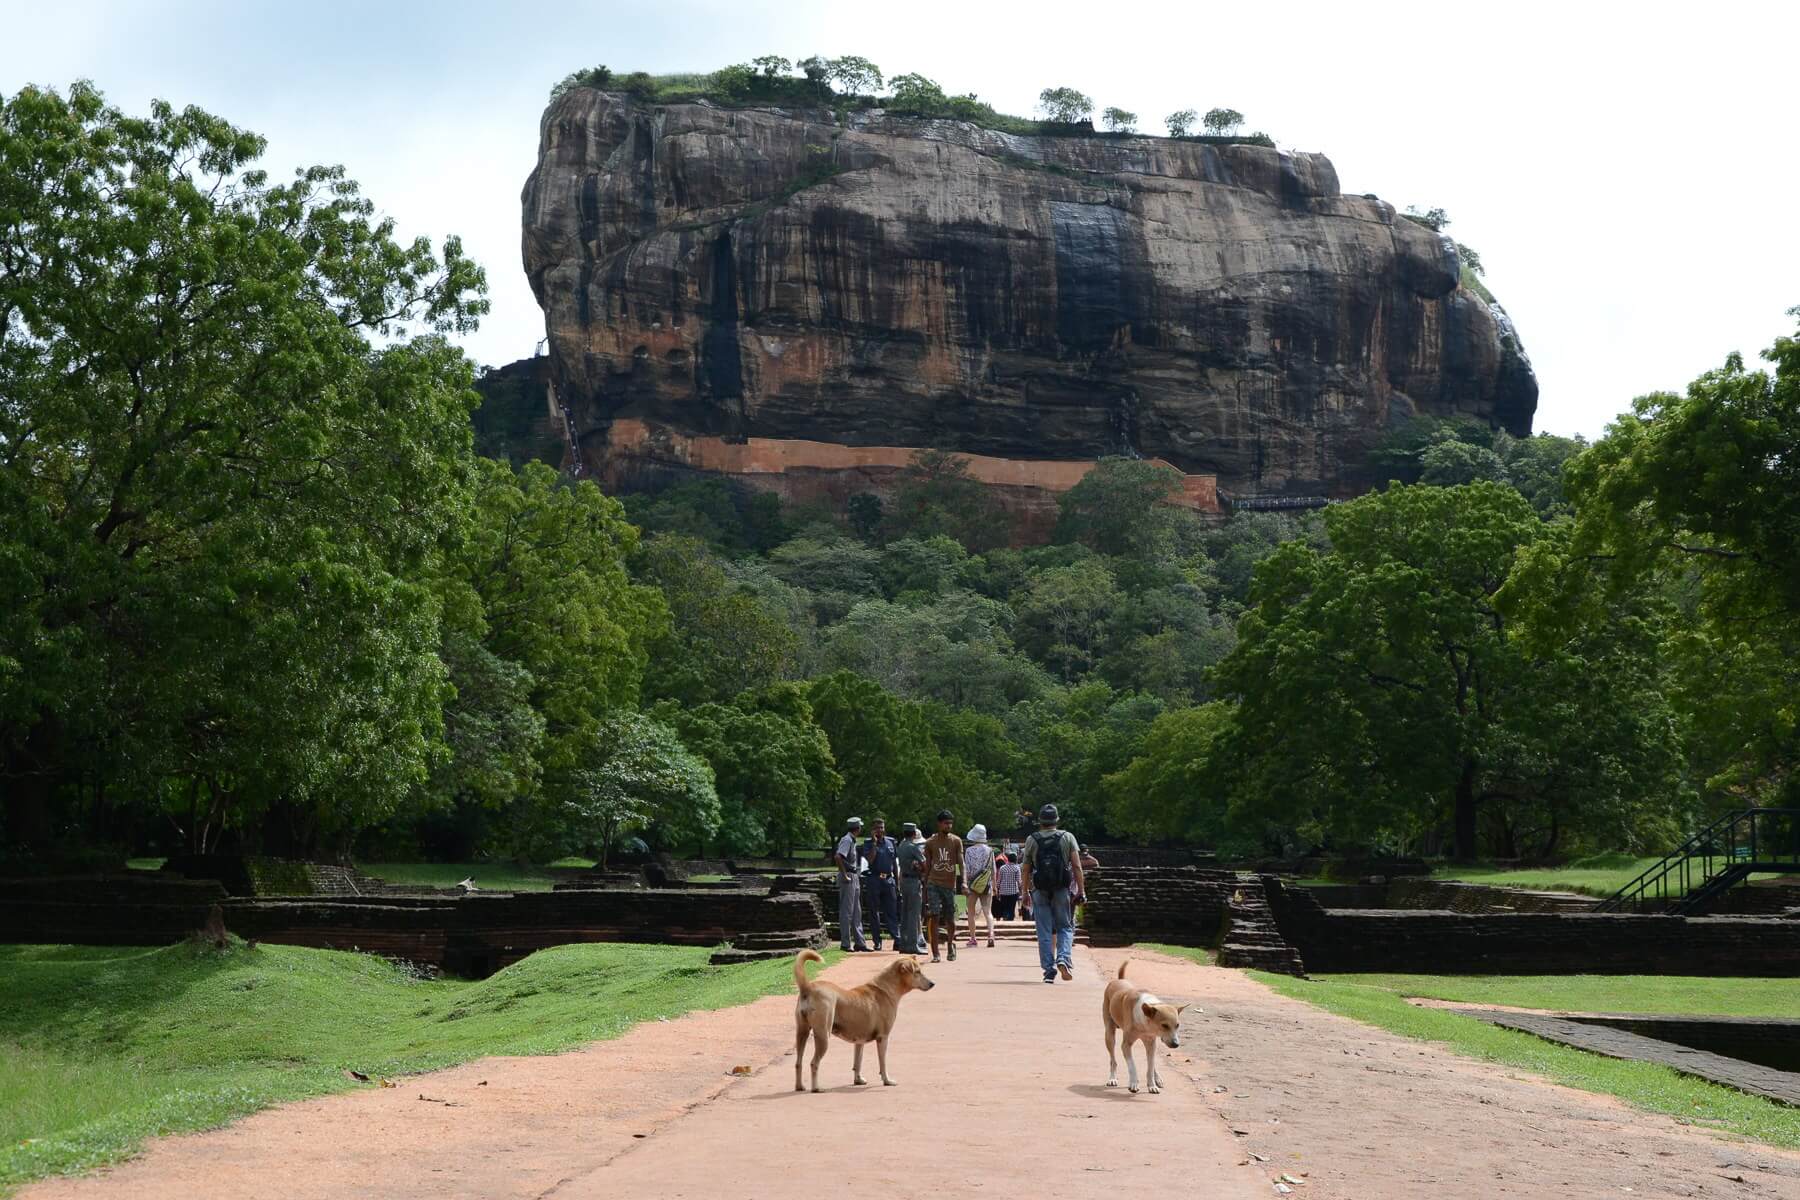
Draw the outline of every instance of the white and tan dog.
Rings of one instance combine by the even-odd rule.
[[[1115,979],[1107,983],[1103,998],[1103,1017],[1109,1060],[1108,1087],[1117,1087],[1115,1042],[1118,1032],[1123,1031],[1123,1047],[1129,1074],[1129,1090],[1135,1094],[1139,1089],[1139,1078],[1131,1047],[1140,1040],[1145,1045],[1147,1086],[1150,1094],[1161,1092],[1161,1078],[1156,1065],[1155,1045],[1159,1039],[1172,1048],[1178,1047],[1182,1013],[1191,1006],[1165,1003],[1124,979],[1130,959],[1121,964]]]
[[[912,957],[899,958],[866,984],[849,989],[830,982],[808,980],[804,964],[823,961],[817,951],[801,950],[794,963],[794,975],[799,994],[796,1007],[796,1091],[803,1091],[801,1058],[809,1036],[815,1044],[811,1061],[811,1091],[819,1092],[819,1066],[832,1035],[854,1044],[853,1080],[856,1085],[867,1084],[861,1072],[865,1045],[872,1040],[877,1046],[879,1072],[884,1085],[895,1085],[887,1070],[887,1046],[896,1021],[900,999],[911,990],[929,990],[935,986]]]

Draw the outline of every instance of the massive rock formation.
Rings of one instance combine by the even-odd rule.
[[[1344,196],[1323,156],[1248,145],[1137,137],[1021,137],[937,119],[644,103],[613,93],[575,89],[554,102],[543,117],[539,160],[523,191],[525,267],[547,321],[553,378],[578,443],[577,462],[618,485],[667,469],[712,470],[795,491],[836,495],[878,486],[913,447],[935,447],[975,455],[1001,487],[1066,487],[1071,465],[1120,452],[1164,459],[1192,476],[1213,477],[1226,494],[1351,494],[1369,482],[1361,472],[1366,451],[1389,427],[1416,413],[1467,416],[1522,434],[1530,431],[1537,383],[1504,314],[1461,285],[1454,245],[1371,196]],[[1211,497],[1211,480],[1189,481],[1188,498]]]

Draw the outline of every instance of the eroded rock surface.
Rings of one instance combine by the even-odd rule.
[[[524,187],[524,264],[546,319],[557,392],[579,434],[583,464],[618,483],[663,464],[656,450],[698,438],[794,439],[847,446],[934,447],[1011,460],[1081,461],[1119,452],[1160,458],[1239,494],[1360,491],[1364,453],[1392,424],[1414,413],[1470,416],[1522,434],[1530,430],[1537,383],[1504,315],[1462,286],[1453,245],[1374,198],[1343,195],[1324,156],[1156,138],[1018,137],[950,121],[641,103],[620,95],[578,88],[553,103],[543,118],[539,162]],[[634,437],[612,444],[612,421],[631,417]]]

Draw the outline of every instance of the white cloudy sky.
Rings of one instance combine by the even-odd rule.
[[[1594,435],[1638,393],[1677,388],[1736,348],[1750,355],[1796,324],[1784,311],[1800,303],[1800,181],[1794,51],[1800,40],[1800,6],[1786,0],[1603,4],[1582,0],[1373,5],[1326,2],[1073,4],[922,0],[890,5],[800,0],[444,0],[406,5],[314,0],[303,3],[0,0],[0,92],[89,76],[128,111],[155,97],[204,106],[268,137],[270,169],[341,161],[407,234],[457,232],[489,270],[494,313],[466,345],[475,359],[496,364],[530,354],[543,328],[518,264],[518,193],[535,155],[536,124],[549,84],[573,68],[601,61],[619,70],[704,70],[759,54],[864,54],[890,74],[919,70],[954,92],[974,91],[1005,111],[1028,113],[1041,87],[1064,83],[1153,119],[1181,107],[1235,106],[1285,147],[1328,153],[1346,190],[1450,212],[1453,235],[1482,252],[1490,285],[1513,315],[1542,384],[1538,429]]]

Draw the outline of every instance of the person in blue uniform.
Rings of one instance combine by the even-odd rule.
[[[896,949],[902,949],[898,925],[899,898],[897,848],[894,839],[886,836],[884,818],[874,818],[870,837],[862,846],[862,856],[866,861],[868,894],[864,914],[866,924],[873,931],[873,947],[877,952],[882,948],[883,930],[895,943]]]

